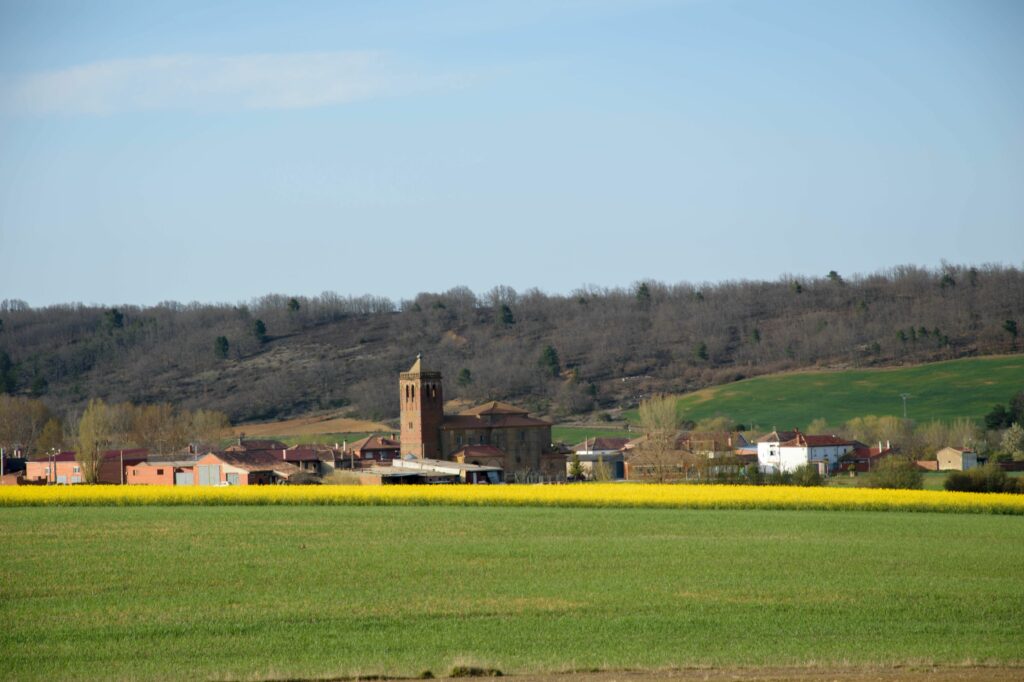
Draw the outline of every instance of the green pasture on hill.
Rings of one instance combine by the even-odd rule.
[[[831,424],[841,424],[853,418],[871,415],[903,416],[902,393],[908,393],[907,416],[919,423],[934,420],[951,420],[961,417],[979,420],[998,403],[1007,404],[1013,394],[1024,389],[1024,355],[964,359],[892,369],[798,372],[758,377],[681,396],[680,405],[684,418],[696,421],[717,416],[726,416],[757,431],[806,427],[813,419],[824,418]],[[633,424],[638,422],[638,413],[634,410],[626,416]]]
[[[151,507],[143,508],[21,508],[0,510],[0,635],[1,677],[13,679],[296,679],[378,674],[447,674],[457,665],[497,668],[505,673],[581,669],[647,669],[699,665],[742,666],[964,663],[1020,664],[1024,652],[1024,519],[1009,516],[878,513],[499,508],[365,507]]]

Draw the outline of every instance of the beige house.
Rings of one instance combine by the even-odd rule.
[[[984,463],[983,458],[979,458],[976,452],[969,449],[949,447],[945,447],[937,452],[936,457],[938,464],[938,470],[942,471],[953,470],[965,471],[977,467]]]

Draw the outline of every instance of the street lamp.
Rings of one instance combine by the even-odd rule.
[[[901,393],[900,396],[903,402],[903,418],[907,420],[907,399],[913,396],[908,393]]]

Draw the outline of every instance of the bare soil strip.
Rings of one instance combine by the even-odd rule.
[[[289,436],[300,436],[333,433],[365,433],[374,432],[389,433],[395,430],[383,423],[345,417],[333,417],[328,414],[274,422],[245,424],[234,427],[232,431],[234,437],[244,433],[245,437]]]
[[[1024,680],[1024,667],[994,666],[955,667],[909,666],[905,667],[869,668],[860,667],[844,668],[786,667],[719,669],[682,669],[659,671],[598,672],[515,676],[513,682],[653,682],[663,680],[679,682],[778,682],[789,680],[804,682],[1005,682]]]

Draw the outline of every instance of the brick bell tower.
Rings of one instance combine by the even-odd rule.
[[[423,370],[421,354],[418,354],[415,362],[409,371],[400,373],[401,455],[411,454],[419,458],[441,458],[440,431],[443,421],[443,402],[441,373]]]

